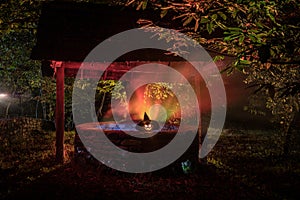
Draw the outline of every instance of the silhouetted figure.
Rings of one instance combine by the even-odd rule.
[[[136,124],[136,129],[142,131],[151,132],[152,130],[156,130],[160,129],[160,127],[157,121],[150,120],[150,119],[146,112],[144,114],[144,119],[142,121],[138,122],[137,126]]]

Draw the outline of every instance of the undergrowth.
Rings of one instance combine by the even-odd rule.
[[[289,157],[282,157],[282,143],[280,134],[275,130],[247,130],[225,129],[213,150],[208,156],[207,160],[210,165],[217,169],[218,176],[228,179],[242,188],[250,188],[257,194],[250,194],[266,197],[273,199],[298,199],[298,194],[300,171],[300,152],[299,141],[300,135],[295,131],[293,142],[292,150]],[[58,169],[71,163],[73,156],[73,152],[74,132],[65,132],[65,154],[66,160],[64,164],[57,164],[55,161],[55,132],[47,131],[34,131],[30,133],[21,135],[14,135],[10,133],[1,133],[0,156],[0,171],[1,175],[0,184],[0,199],[4,199],[11,194],[15,193],[38,180],[45,175],[56,173]],[[98,184],[103,184],[103,190],[111,191],[116,190],[112,182],[120,185],[127,190],[135,183],[143,182],[139,189],[135,188],[132,191],[141,191],[145,192],[154,188],[157,193],[163,187],[160,183],[164,184],[168,183],[166,187],[171,191],[176,186],[178,192],[182,188],[191,194],[195,188],[202,187],[199,192],[205,192],[209,187],[214,195],[219,188],[210,188],[210,183],[221,188],[223,184],[212,182],[221,180],[211,180],[207,179],[205,183],[196,183],[195,181],[203,179],[206,172],[201,172],[202,174],[180,177],[174,177],[173,181],[169,179],[157,178],[156,182],[150,181],[152,176],[126,176],[122,177],[115,175],[111,175],[105,176],[88,174],[91,178],[84,187],[92,187],[97,192],[90,180],[94,180]],[[67,177],[61,182],[75,182],[71,184],[77,185],[76,181],[81,181],[84,177],[70,167],[66,173],[74,173],[77,179]],[[59,172],[63,174],[57,174],[58,178],[64,179],[64,172]],[[228,186],[224,185],[225,190],[231,188]],[[156,187],[152,186],[152,182],[155,183]],[[124,194],[118,189],[119,194]],[[108,181],[110,185],[105,185]],[[94,196],[91,192],[89,195]]]

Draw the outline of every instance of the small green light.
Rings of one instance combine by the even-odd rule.
[[[184,174],[188,174],[192,172],[192,164],[190,160],[188,160],[184,162],[181,162],[181,166],[184,173]]]

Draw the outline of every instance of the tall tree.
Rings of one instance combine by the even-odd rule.
[[[40,85],[40,67],[39,62],[30,59],[31,49],[35,43],[35,36],[39,13],[40,2],[28,0],[24,0],[22,1],[1,1],[0,6],[0,55],[1,53],[0,62],[0,89],[2,93],[8,93],[11,97],[16,98],[16,97],[21,99],[24,94],[29,94],[29,95],[39,89]]]
[[[41,63],[30,59],[30,55],[36,41],[37,28],[40,14],[43,3],[49,2],[52,0],[5,0],[0,2],[0,93],[7,93],[14,97],[20,97],[25,94],[32,94],[31,98],[48,105],[47,118],[53,121],[54,113],[55,101],[52,100],[55,99],[55,85],[51,79],[41,77]],[[66,107],[67,112],[71,111],[71,104],[70,95],[72,88],[70,85],[66,85],[67,101]],[[110,0],[73,0],[73,2],[110,3]],[[69,80],[67,83],[72,83]]]

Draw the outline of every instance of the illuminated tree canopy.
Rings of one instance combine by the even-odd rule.
[[[172,0],[130,0],[123,4],[125,6],[132,6],[139,10],[152,9],[160,11],[160,17],[175,20],[179,23],[176,29],[189,35],[197,41],[204,47],[212,51],[218,52],[219,56],[215,59],[222,59],[222,55],[231,55],[236,57],[235,62],[226,70],[229,74],[234,70],[239,70],[248,76],[244,82],[251,87],[255,87],[256,91],[252,98],[259,98],[265,100],[265,107],[271,110],[277,121],[284,125],[285,141],[284,153],[287,153],[290,140],[290,130],[296,116],[299,112],[300,98],[300,70],[299,66],[300,62],[300,2],[293,0],[258,1],[254,0],[187,0],[182,1]],[[255,103],[248,109],[254,113],[261,113]],[[155,26],[157,22],[144,20],[148,22],[144,26]]]

